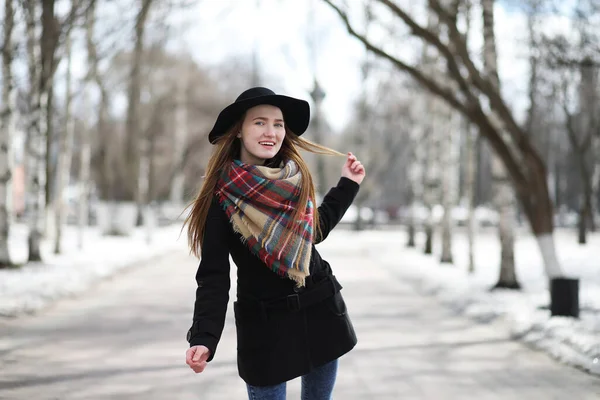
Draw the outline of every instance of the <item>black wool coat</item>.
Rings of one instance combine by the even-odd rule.
[[[277,309],[265,308],[264,304],[287,300],[287,296],[311,291],[333,276],[329,263],[321,258],[313,243],[310,265],[310,274],[303,289],[296,289],[292,279],[280,277],[272,271],[242,243],[240,235],[234,231],[224,211],[215,198],[208,212],[200,264],[196,275],[197,287],[192,326],[188,332],[189,346],[204,345],[211,351],[209,362],[213,359],[223,330],[230,288],[230,255],[237,267],[237,299],[234,303],[234,308],[237,337],[238,373],[244,381],[254,386],[266,386],[281,383],[306,374],[314,368],[338,358],[352,349],[358,342],[338,285],[332,293],[317,303],[301,309]],[[358,192],[359,184],[343,176],[336,186],[329,191],[318,208],[322,237],[316,238],[315,243],[324,240],[341,219]]]

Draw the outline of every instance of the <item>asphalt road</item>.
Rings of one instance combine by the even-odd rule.
[[[0,399],[110,399],[229,400],[246,398],[245,386],[236,373],[235,330],[230,309],[217,356],[204,373],[196,376],[185,364],[185,334],[190,323],[195,285],[194,278],[197,262],[182,250],[157,260],[151,264],[138,266],[98,285],[86,295],[61,301],[38,315],[0,321]],[[600,399],[600,379],[556,362],[549,357],[508,339],[506,329],[497,323],[482,325],[454,314],[431,299],[420,295],[390,271],[373,261],[372,254],[359,243],[332,240],[321,245],[320,250],[332,265],[344,288],[343,292],[359,338],[357,348],[342,358],[335,394],[336,400],[371,399]],[[288,384],[288,399],[299,399],[299,379]]]

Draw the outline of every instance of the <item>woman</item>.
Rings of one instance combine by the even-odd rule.
[[[318,210],[314,207],[315,189],[308,167],[298,151],[302,149],[319,154],[344,155],[300,138],[309,125],[310,112],[306,101],[276,94],[267,88],[248,89],[221,112],[209,136],[209,141],[217,147],[209,161],[205,179],[186,220],[190,249],[201,261],[196,275],[197,287],[192,326],[187,337],[190,347],[186,353],[186,363],[197,373],[202,372],[214,356],[223,329],[230,289],[229,260],[230,254],[237,267],[237,299],[234,303],[237,338],[239,376],[246,382],[250,399],[285,399],[286,381],[302,376],[302,400],[330,400],[337,372],[337,359],[355,346],[356,337],[340,292],[341,287],[327,262],[321,258],[314,245],[324,240],[351,204],[365,175],[365,169],[353,154],[348,153],[339,183],[328,192]]]

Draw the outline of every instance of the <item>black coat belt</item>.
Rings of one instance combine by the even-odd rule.
[[[303,289],[297,293],[267,301],[254,300],[250,300],[267,312],[274,311],[298,311],[319,303],[332,296],[342,289],[341,285],[333,275],[329,275],[309,287]],[[249,299],[245,298],[240,302],[244,302]]]

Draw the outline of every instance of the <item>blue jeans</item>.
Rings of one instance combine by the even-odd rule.
[[[332,400],[332,394],[334,387],[337,374],[338,360],[333,361],[317,368],[305,375],[301,377],[301,400]],[[249,400],[286,400],[286,381],[280,384],[272,386],[257,386],[247,385]]]

